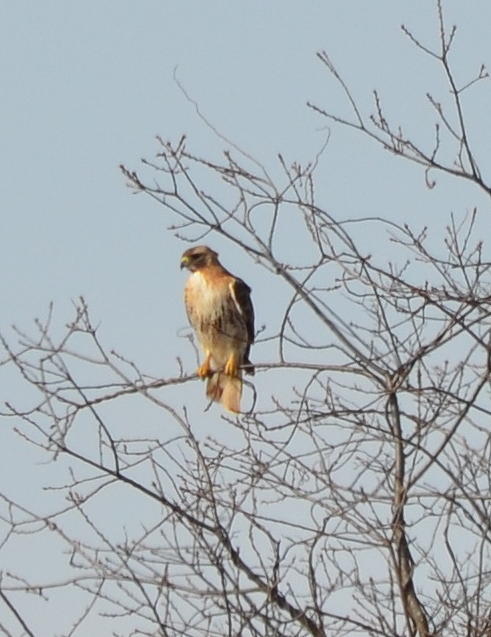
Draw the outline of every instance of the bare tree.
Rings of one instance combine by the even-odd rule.
[[[52,314],[37,323],[35,333],[18,332],[17,346],[3,338],[8,362],[34,392],[30,407],[11,402],[6,405],[20,439],[54,464],[57,473],[46,504],[31,510],[2,494],[3,554],[38,537],[56,539],[56,546],[65,548],[64,576],[8,569],[1,574],[0,603],[24,634],[37,634],[23,612],[26,596],[46,598],[55,607],[69,590],[85,603],[72,614],[66,634],[73,635],[98,613],[106,617],[113,635],[376,636],[491,636],[491,438],[490,434],[491,304],[489,244],[477,232],[481,212],[475,210],[462,220],[443,218],[440,243],[426,231],[380,218],[338,219],[317,202],[315,183],[321,155],[308,165],[288,164],[281,155],[271,170],[230,143],[220,159],[199,156],[181,139],[176,143],[160,140],[156,160],[144,162],[143,174],[122,168],[132,188],[153,197],[173,218],[171,229],[184,242],[212,240],[215,235],[246,252],[289,296],[277,310],[275,324],[257,333],[258,350],[269,353],[268,360],[256,360],[258,396],[250,390],[250,409],[236,418],[220,416],[223,426],[203,435],[180,389],[197,380],[185,370],[173,378],[152,378],[134,362],[103,346],[83,298],[76,306],[73,321],[63,330],[52,327]],[[456,30],[445,27],[441,1],[437,3],[440,39],[435,51],[402,27],[417,49],[439,61],[452,98],[448,103],[427,95],[437,119],[433,144],[424,148],[407,137],[402,126],[391,125],[377,93],[372,114],[365,117],[349,85],[324,51],[318,56],[346,94],[348,114],[332,114],[325,105],[310,105],[318,114],[370,137],[385,149],[422,166],[427,185],[433,187],[438,170],[471,182],[489,196],[491,189],[473,149],[461,95],[487,74],[483,68],[461,88],[456,85],[449,57]],[[384,247],[375,256],[364,251],[362,239],[368,225],[375,226]],[[121,413],[142,414],[132,436],[120,435]],[[294,227],[299,245],[294,259],[286,260],[284,246]],[[156,431],[143,423],[157,417],[164,424]],[[274,382],[273,396],[262,396],[260,387]],[[145,522],[131,528],[132,510]],[[114,520],[126,519],[124,533]]]

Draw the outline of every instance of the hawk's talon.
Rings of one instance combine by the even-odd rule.
[[[233,377],[237,377],[238,375],[238,366],[236,357],[232,354],[228,359],[225,365],[224,369],[224,373],[229,376]]]
[[[198,367],[197,372],[196,372],[199,378],[203,380],[212,376],[213,374],[213,370],[211,369],[209,356],[207,356],[204,362]]]

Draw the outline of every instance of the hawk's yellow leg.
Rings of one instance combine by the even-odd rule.
[[[199,366],[196,373],[202,379],[204,379],[212,376],[213,372],[211,368],[210,362],[211,356],[210,352],[207,352],[204,362]]]
[[[224,373],[229,376],[236,377],[238,376],[238,372],[239,364],[237,355],[235,353],[231,353],[225,365],[224,369]]]

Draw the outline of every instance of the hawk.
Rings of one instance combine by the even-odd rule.
[[[245,282],[231,274],[220,264],[217,253],[206,246],[197,246],[184,251],[181,260],[181,268],[186,267],[191,273],[185,287],[185,305],[189,321],[195,332],[205,357],[197,372],[199,377],[207,380],[206,394],[213,401],[219,402],[230,412],[239,412],[242,389],[242,368],[246,373],[254,374],[254,368],[249,359],[249,351],[254,339],[254,312],[250,296],[251,290]]]

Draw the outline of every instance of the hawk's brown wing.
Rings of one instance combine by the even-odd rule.
[[[251,292],[251,288],[240,278],[234,277],[230,287],[233,299],[237,309],[245,324],[247,331],[247,345],[244,356],[245,373],[254,374],[254,368],[249,359],[250,348],[254,340],[255,335],[254,320],[254,310],[250,296]]]

